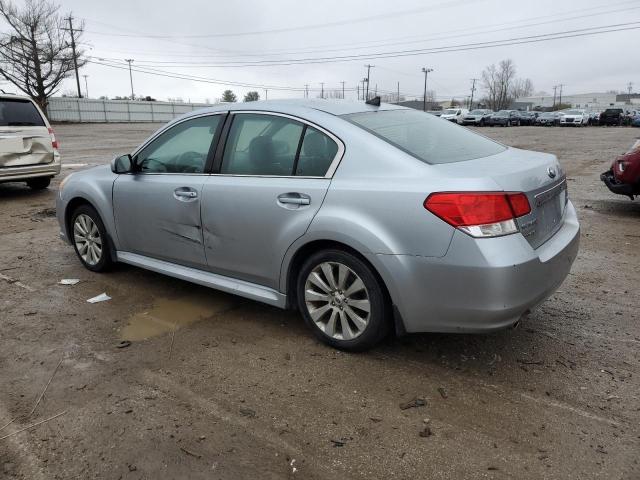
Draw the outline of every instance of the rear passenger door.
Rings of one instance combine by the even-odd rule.
[[[329,132],[294,117],[266,112],[232,112],[225,144],[218,153],[214,173],[205,180],[202,197],[202,216],[205,251],[209,268],[213,272],[277,289],[282,259],[289,246],[305,232],[322,203],[330,183],[330,178],[344,150],[342,143]]]

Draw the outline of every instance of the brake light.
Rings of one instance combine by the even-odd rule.
[[[48,130],[51,140],[53,149],[57,150],[59,148],[59,144],[57,140],[56,139],[53,129],[50,127],[49,126]]]
[[[531,209],[525,193],[485,192],[442,192],[432,194],[424,201],[424,207],[429,211],[451,225],[474,237],[490,237],[510,234],[519,231],[514,219],[530,213]]]

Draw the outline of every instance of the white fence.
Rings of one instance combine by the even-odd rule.
[[[79,123],[92,122],[102,123],[111,122],[165,122],[190,111],[209,106],[209,104],[160,102],[120,100],[106,100],[79,98],[55,97],[49,99],[47,115],[51,122],[75,122]]]

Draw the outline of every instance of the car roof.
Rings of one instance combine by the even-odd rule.
[[[0,99],[13,99],[26,100],[33,101],[30,97],[22,95],[13,94],[9,93],[1,93],[0,91]]]
[[[204,113],[211,112],[245,110],[270,111],[288,114],[297,115],[304,114],[305,111],[320,111],[337,116],[355,113],[380,111],[383,110],[408,110],[409,108],[391,104],[382,103],[379,107],[367,104],[363,101],[358,102],[346,100],[312,99],[285,99],[281,100],[275,100],[248,102],[230,103],[224,103],[211,107],[195,110],[187,114],[182,118],[193,115],[200,115]]]

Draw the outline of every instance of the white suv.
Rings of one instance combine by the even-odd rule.
[[[470,110],[463,108],[448,108],[443,111],[440,118],[451,121],[451,122],[462,123],[464,116],[468,114]]]
[[[28,97],[6,94],[0,94],[0,182],[24,181],[33,189],[42,189],[47,188],[52,177],[59,174],[61,169],[61,161],[57,143],[52,129],[47,119],[35,102]]]

